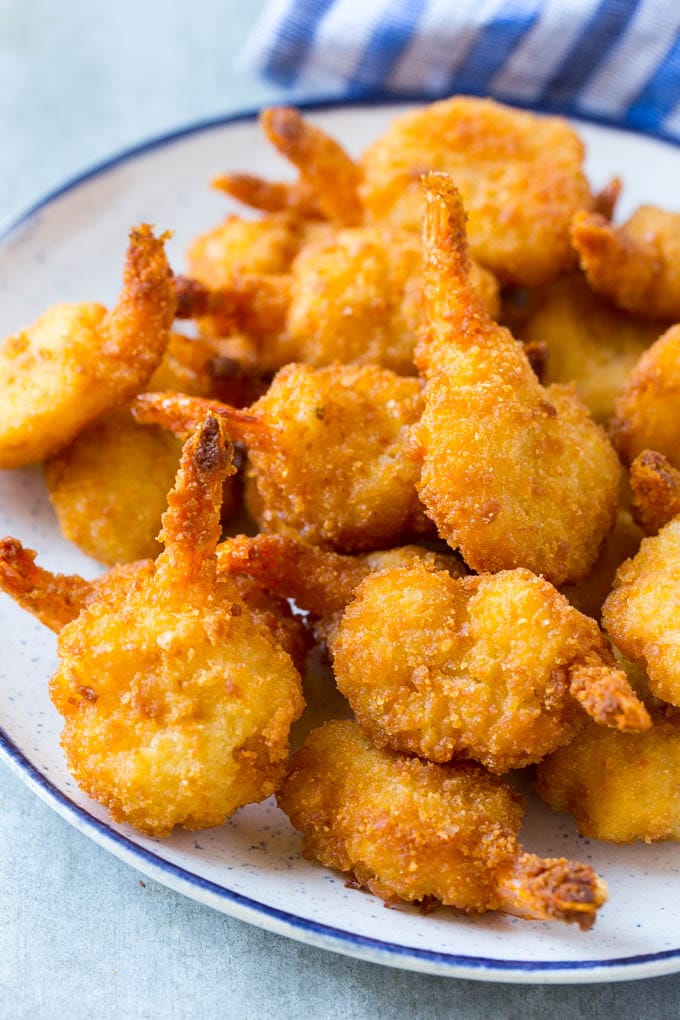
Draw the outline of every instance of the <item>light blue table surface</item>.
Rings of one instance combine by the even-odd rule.
[[[61,820],[4,767],[0,765],[0,1020],[210,1017],[279,1018],[407,1018],[463,1017],[467,1020],[560,1017],[677,1018],[680,1014],[680,976],[616,985],[552,987],[489,985],[409,974],[308,948],[221,915],[139,876]],[[209,0],[96,3],[91,0],[0,0],[0,219],[13,218],[46,191],[118,149],[189,122],[278,99],[282,93],[233,70],[233,60],[261,3]]]

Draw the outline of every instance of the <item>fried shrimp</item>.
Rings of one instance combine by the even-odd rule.
[[[581,265],[592,288],[621,308],[644,317],[678,319],[680,315],[680,213],[673,213],[651,206],[640,206],[623,226],[614,226],[598,213],[579,212],[574,217],[571,230],[573,244],[579,255]]]
[[[452,554],[436,553],[420,546],[409,545],[350,556],[318,548],[283,535],[259,534],[252,537],[238,536],[220,544],[217,549],[218,569],[246,577],[276,596],[293,599],[298,607],[308,612],[315,623],[315,634],[326,644],[332,641],[341,617],[361,581],[373,571],[410,564],[416,559],[447,572],[454,577],[464,576],[466,569],[461,560]]]
[[[286,781],[277,795],[278,802],[303,837],[303,856],[351,876],[355,883],[387,901],[421,902],[432,898],[471,915],[495,909],[527,919],[571,921],[587,930],[607,895],[605,884],[589,866],[563,859],[543,859],[523,851],[517,839],[524,813],[523,797],[502,781],[472,763],[443,767],[375,748],[352,722],[331,722],[313,732],[291,760]]]
[[[56,512],[62,533],[88,555],[107,565],[155,557],[162,549],[156,539],[167,502],[167,493],[172,487],[180,460],[181,442],[162,428],[137,426],[127,411],[123,410],[103,417],[84,429],[71,444],[45,463],[45,478],[50,498]]]
[[[548,281],[576,264],[568,233],[571,218],[576,211],[590,205],[590,190],[582,169],[584,151],[582,141],[563,119],[541,117],[484,99],[456,96],[406,114],[394,122],[387,132],[367,149],[363,157],[361,195],[369,221],[418,231],[422,215],[421,175],[430,171],[446,171],[460,190],[469,218],[469,237],[472,256],[504,282],[530,287]]]
[[[568,811],[575,816],[579,830],[583,835],[610,842],[623,843],[634,841],[680,840],[680,721],[674,716],[667,718],[659,714],[651,728],[644,734],[625,734],[588,726],[579,733],[571,744],[558,750],[539,765],[537,775],[537,792],[554,811]]]
[[[250,175],[235,174],[218,177],[214,182],[214,186],[247,204],[266,212],[279,212],[290,208],[303,216],[316,216],[339,225],[353,225],[361,222],[362,210],[358,195],[360,176],[359,168],[338,142],[304,118],[294,107],[270,107],[260,114],[260,124],[266,136],[280,154],[295,166],[299,173],[299,180],[294,184],[268,182]]]
[[[259,220],[247,220],[235,215],[228,216],[223,223],[199,236],[192,242],[187,252],[189,276],[209,287],[218,288],[232,285],[235,280],[249,275],[286,273],[297,253],[306,241],[318,233],[329,233],[329,226],[316,221],[301,220],[290,214],[276,214]]]
[[[105,597],[92,599],[58,634],[59,666],[49,686],[53,702],[66,721],[61,740],[70,770],[85,792],[106,806],[115,820],[128,822],[144,832],[159,836],[169,834],[176,824],[195,829],[219,824],[240,806],[271,795],[280,779],[287,754],[289,726],[303,709],[299,674],[268,628],[253,619],[232,581],[217,578],[215,548],[220,534],[219,511],[223,480],[230,468],[220,420],[209,415],[185,445],[175,486],[163,522],[162,540],[166,548],[136,584],[110,587]]]
[[[678,402],[680,398],[680,324],[669,329],[643,353],[633,369],[625,386],[616,403],[615,416],[611,428],[613,440],[624,462],[628,463],[645,450],[654,450],[666,456],[673,466],[680,468],[680,418],[677,413]]]
[[[210,290],[196,281],[182,280],[178,315],[182,318],[199,318],[203,332],[219,337],[238,329],[253,340],[258,367],[265,370],[276,369],[293,360],[317,367],[335,363],[374,363],[404,375],[414,374],[413,353],[422,322],[422,244],[417,234],[376,226],[346,229],[311,241],[301,248],[288,274],[253,274],[237,277],[227,286]],[[471,280],[493,319],[500,314],[499,286],[492,273],[473,263]]]
[[[634,694],[596,623],[575,610],[548,582],[523,569],[456,579],[424,562],[374,571],[359,584],[332,641],[333,668],[339,690],[347,697],[359,724],[377,744],[439,762],[472,758],[498,774],[533,763],[571,738],[585,719],[579,705],[600,724],[637,732],[650,726],[647,712]]]
[[[47,627],[57,633],[68,623],[74,620],[90,604],[128,590],[153,574],[154,565],[151,559],[117,565],[92,581],[87,581],[78,575],[55,574],[35,564],[36,552],[25,547],[16,539],[8,537],[0,540],[0,588]],[[293,615],[287,598],[277,596],[272,588],[259,584],[253,577],[239,574],[229,566],[231,543],[237,541],[231,538],[217,547],[221,555],[217,565],[218,579],[235,584],[239,595],[255,622],[267,626],[276,641],[291,657],[298,670],[302,671],[310,646],[310,635],[301,615]]]
[[[603,606],[602,620],[615,645],[629,658],[644,668],[648,674],[650,690],[659,698],[674,705],[680,705],[680,626],[677,607],[680,594],[680,515],[661,528],[658,535],[644,539],[637,554],[623,564],[617,573],[613,590]]]
[[[644,534],[634,519],[629,505],[625,503],[618,507],[615,524],[604,540],[597,560],[587,574],[577,583],[560,586],[560,591],[577,610],[599,621],[601,617],[602,607],[612,588],[617,570],[624,561],[637,553]]]
[[[62,304],[51,307],[29,329],[7,339],[0,350],[0,468],[11,468],[44,458],[67,444],[84,426],[104,412],[120,406],[143,387],[160,362],[168,342],[176,305],[171,271],[162,248],[166,235],[157,240],[148,225],[131,230],[121,293],[116,307],[109,313],[101,304]]]
[[[577,393],[596,421],[605,424],[614,414],[614,404],[642,352],[654,342],[666,327],[664,323],[648,322],[613,308],[594,293],[580,274],[572,274],[547,285],[534,293],[530,313],[519,328],[522,340],[531,344],[543,342],[546,346],[545,370],[540,380],[544,384],[574,382]]]
[[[26,548],[16,538],[6,537],[0,540],[0,589],[7,593],[19,605],[34,616],[45,626],[57,633],[68,623],[72,622],[91,603],[108,599],[113,593],[128,591],[139,581],[150,576],[153,570],[153,562],[149,560],[116,566],[100,577],[88,582],[78,575],[68,575],[56,574],[35,564],[36,552]]]
[[[144,394],[131,404],[138,421],[165,425],[183,436],[209,408],[224,418],[231,438],[244,440],[249,450],[246,501],[249,511],[263,530],[288,534],[311,543],[347,552],[387,547],[433,530],[418,501],[415,485],[419,467],[410,454],[409,429],[421,412],[421,384],[417,379],[401,377],[375,366],[332,366],[315,370],[305,365],[289,364],[277,374],[268,392],[245,412],[172,394]]]
[[[426,381],[423,415],[412,433],[422,467],[418,490],[423,504],[444,539],[461,553],[471,569],[490,572],[522,566],[544,575],[556,585],[582,578],[597,558],[600,545],[615,520],[620,472],[617,457],[603,430],[595,424],[570,387],[555,385],[545,388],[538,382],[522,347],[506,329],[493,323],[470,284],[462,202],[446,175],[430,174],[425,179],[425,302],[427,326],[416,352],[416,361]]]
[[[633,512],[637,523],[647,535],[654,535],[666,524],[680,513],[680,472],[670,464],[666,457],[654,451],[646,450],[636,457],[630,468],[630,482],[633,493]]]

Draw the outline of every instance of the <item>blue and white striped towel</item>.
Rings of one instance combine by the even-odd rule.
[[[680,0],[270,0],[250,37],[242,63],[300,95],[363,97],[380,95],[438,97],[458,92],[481,94],[551,112],[588,116],[680,140]]]

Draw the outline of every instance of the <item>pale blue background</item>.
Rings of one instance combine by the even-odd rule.
[[[0,765],[0,1020],[143,1018],[310,1018],[462,1018],[466,1020],[562,1017],[675,1018],[680,1015],[680,976],[635,984],[543,988],[479,984],[403,973],[307,948],[220,915],[137,875],[58,818]],[[210,117],[276,99],[282,93],[234,72],[233,61],[261,2],[126,0],[0,0],[0,219],[10,218],[64,179],[121,148],[199,118]]]

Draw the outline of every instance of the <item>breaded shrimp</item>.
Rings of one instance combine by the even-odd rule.
[[[287,536],[274,534],[259,534],[252,537],[238,536],[220,544],[217,549],[218,569],[246,577],[278,597],[291,598],[315,620],[315,634],[326,644],[332,640],[342,615],[362,580],[371,572],[410,564],[416,559],[447,572],[453,577],[465,576],[465,566],[459,558],[451,554],[436,553],[420,546],[408,545],[356,555],[344,555],[312,546]]]
[[[471,569],[492,572],[522,565],[558,584],[576,581],[587,573],[615,519],[620,472],[617,457],[603,430],[597,426],[569,386],[540,386],[522,347],[506,329],[492,322],[470,283],[462,200],[445,174],[429,174],[425,179],[425,296],[427,328],[416,352],[416,361],[426,381],[423,415],[412,433],[422,467],[418,490],[427,512],[436,524],[441,537],[460,551]]]
[[[154,564],[151,559],[117,565],[92,581],[87,581],[78,575],[55,574],[35,564],[36,552],[25,547],[16,539],[8,537],[0,540],[0,588],[47,627],[57,633],[93,602],[101,603],[105,598],[117,598],[153,574]],[[293,614],[286,598],[277,596],[272,589],[258,583],[254,576],[239,574],[228,566],[230,544],[236,539],[231,539],[219,544],[218,551],[221,555],[217,568],[218,578],[236,586],[239,595],[255,622],[267,626],[277,642],[291,657],[301,673],[310,647],[310,636],[302,616]]]
[[[680,516],[676,516],[655,535],[644,540],[637,554],[618,569],[613,590],[603,606],[602,620],[615,645],[629,658],[646,669],[652,694],[674,705],[680,705],[680,616],[677,609],[680,596]]]
[[[266,390],[267,384],[255,363],[251,352],[252,344],[234,333],[227,338],[212,339],[207,337],[192,338],[173,332],[161,363],[145,387],[148,392],[170,390],[196,396],[219,399],[238,407],[251,403]],[[183,300],[183,288],[187,282],[185,278],[175,276],[175,287],[179,303]],[[177,316],[181,317],[178,303]]]
[[[577,393],[596,421],[605,424],[614,413],[614,403],[642,352],[656,340],[666,327],[667,323],[645,321],[612,307],[594,293],[580,274],[571,274],[541,288],[533,295],[532,308],[519,330],[522,340],[529,343],[543,342],[547,346],[545,370],[541,378],[543,384],[575,382]]]
[[[680,472],[670,464],[666,457],[654,451],[646,450],[636,457],[630,467],[630,482],[633,493],[632,505],[636,522],[647,535],[654,535],[666,524],[680,513]]]
[[[645,449],[654,450],[665,455],[673,466],[680,468],[680,417],[677,412],[680,395],[680,324],[670,328],[641,355],[615,405],[615,417],[611,427],[612,438],[624,462],[629,463]]]
[[[354,883],[389,901],[421,902],[433,898],[472,915],[495,909],[527,919],[571,921],[587,930],[607,895],[605,884],[588,866],[563,859],[543,859],[523,851],[517,839],[524,813],[523,798],[515,790],[473,763],[443,766],[376,749],[352,722],[331,722],[311,733],[303,747],[291,758],[287,779],[277,795],[278,802],[303,837],[303,856],[350,875]]]
[[[32,614],[45,626],[57,633],[68,623],[72,622],[91,603],[103,601],[110,597],[117,597],[119,592],[127,592],[140,581],[152,575],[153,562],[148,560],[117,566],[92,581],[87,581],[78,575],[68,575],[56,574],[35,564],[36,552],[23,546],[19,540],[11,537],[0,538],[0,590],[5,592],[24,609]]]
[[[590,725],[584,728],[568,746],[558,749],[537,767],[538,793],[554,811],[570,811],[575,816],[579,830],[583,835],[610,842],[623,843],[633,841],[680,840],[680,721],[675,715],[668,718],[659,713],[648,731],[639,735],[608,731]]]
[[[598,213],[579,212],[574,217],[571,229],[572,240],[591,287],[619,307],[644,317],[678,319],[680,315],[680,213],[674,213],[651,206],[640,206],[623,226],[614,226]]]
[[[156,837],[169,834],[176,824],[195,829],[219,824],[240,806],[271,795],[280,780],[287,753],[289,727],[303,709],[299,675],[287,653],[277,643],[267,627],[254,621],[232,581],[217,578],[215,549],[220,533],[219,511],[224,477],[230,469],[221,422],[209,415],[185,445],[176,483],[163,522],[162,540],[165,547],[148,575],[127,590],[120,587],[93,601],[59,631],[59,666],[50,684],[51,699],[66,721],[61,740],[71,772],[84,790],[107,807],[115,821],[125,821]]]
[[[347,552],[387,547],[433,530],[418,501],[415,485],[419,467],[410,454],[409,427],[418,419],[422,407],[420,380],[402,377],[376,366],[332,366],[315,370],[308,366],[291,364],[278,372],[269,390],[246,412],[173,394],[145,394],[131,404],[138,421],[163,425],[184,435],[209,408],[226,420],[231,438],[245,440],[249,452],[246,500],[250,512],[263,530],[288,534],[310,543]]]
[[[577,263],[570,245],[569,226],[573,213],[590,205],[590,190],[582,169],[584,148],[576,132],[561,118],[541,117],[484,99],[456,96],[408,113],[394,122],[385,134],[367,149],[362,160],[363,179],[360,191],[368,221],[415,230],[419,230],[423,202],[418,180],[429,171],[446,171],[459,189],[469,217],[469,237],[472,256],[495,273],[502,282],[531,287],[550,280]]]
[[[299,181],[294,184],[271,183],[249,175],[238,174],[219,177],[214,181],[214,186],[247,204],[270,213],[290,209],[305,217],[316,216],[340,225],[353,225],[361,222],[362,210],[358,195],[360,169],[339,144],[319,128],[313,125],[292,107],[272,107],[263,110],[260,116],[260,124],[266,136],[280,154],[290,161],[299,171]]]
[[[176,305],[171,273],[163,249],[166,234],[156,239],[148,225],[131,230],[124,272],[123,287],[116,307],[109,313],[101,304],[63,304],[51,306],[29,329],[7,339],[0,350],[0,468],[11,468],[44,458],[67,444],[83,427],[103,413],[120,406],[143,387],[160,362],[167,345]]]
[[[630,508],[626,501],[619,506],[614,526],[603,542],[596,562],[585,576],[576,583],[562,585],[559,589],[572,605],[581,612],[599,621],[601,617],[602,607],[613,586],[616,572],[624,561],[637,553],[644,534],[634,519]]]
[[[231,285],[233,281],[250,274],[275,274],[287,272],[296,254],[306,239],[310,230],[315,231],[319,228],[288,214],[279,214],[259,220],[246,220],[234,215],[229,215],[223,223],[196,238],[187,250],[187,259],[190,276],[207,286],[215,288]],[[323,231],[328,231],[328,226],[322,226]]]
[[[319,367],[338,361],[344,363],[374,363],[404,375],[414,374],[413,353],[422,322],[422,244],[417,234],[375,226],[340,230],[331,236],[318,238],[302,246],[288,274],[252,274],[237,277],[227,286],[210,290],[197,281],[182,280],[178,316],[198,319],[204,335],[223,336],[237,329],[253,341],[258,366],[263,370],[276,369],[293,360]],[[500,314],[499,287],[492,273],[473,263],[471,281],[494,319]]]
[[[161,548],[156,539],[162,515],[167,505],[167,493],[172,487],[179,464],[182,443],[176,437],[157,427],[143,427],[136,424],[127,410],[122,410],[105,416],[88,426],[69,445],[45,463],[45,481],[63,534],[88,555],[107,565],[155,557]]]
[[[572,737],[586,718],[579,705],[601,725],[636,731],[649,727],[649,716],[615,662],[610,647],[595,622],[576,611],[549,583],[524,569],[456,579],[422,561],[372,572],[356,587],[354,598],[345,611],[331,645],[334,673],[339,690],[347,697],[358,722],[376,744],[438,762],[472,758],[498,774],[536,762]]]

